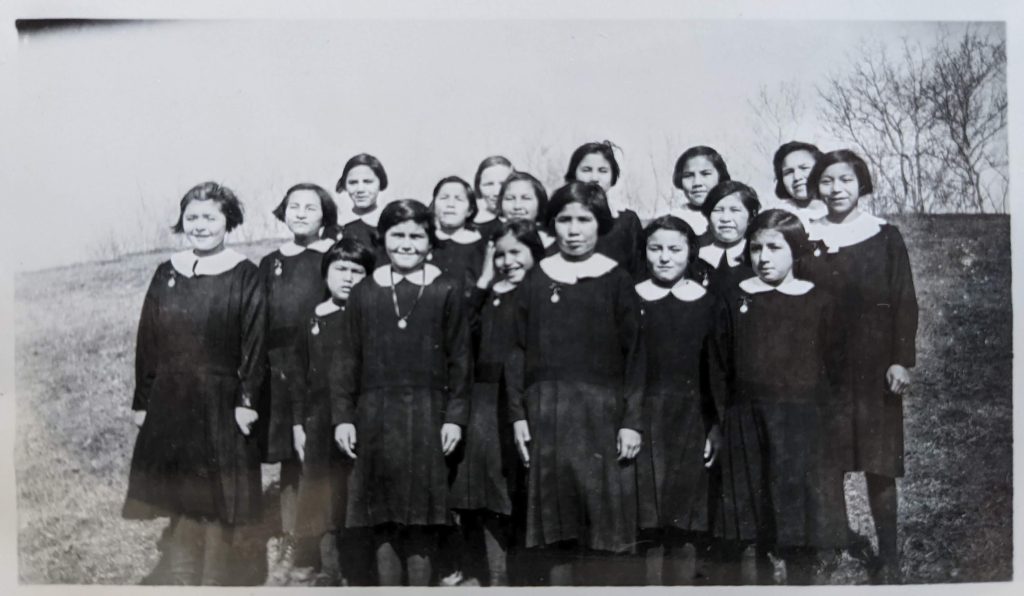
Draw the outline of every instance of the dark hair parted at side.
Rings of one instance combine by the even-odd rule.
[[[756,217],[761,207],[757,194],[750,186],[737,181],[729,180],[724,182],[720,182],[709,191],[701,207],[701,211],[704,216],[709,218],[714,207],[723,199],[737,192],[742,204],[747,210],[751,219]]]
[[[576,171],[583,159],[590,154],[600,154],[607,160],[611,168],[611,187],[616,184],[620,174],[620,167],[614,155],[614,150],[615,146],[610,141],[606,140],[602,142],[588,142],[578,147],[571,155],[568,168],[564,177],[565,182],[571,182],[576,181]]]
[[[680,218],[672,215],[664,215],[653,220],[643,229],[643,240],[645,248],[650,237],[656,232],[660,230],[669,230],[678,232],[684,236],[688,247],[688,262],[692,264],[696,260],[699,250],[699,244],[698,237],[689,224]]]
[[[472,227],[472,223],[478,212],[478,207],[476,203],[476,194],[473,189],[467,181],[458,176],[453,175],[441,179],[434,187],[430,207],[433,211],[434,204],[441,189],[445,184],[452,183],[457,183],[463,186],[466,192],[469,208],[465,225],[468,228]]]
[[[226,231],[230,232],[243,223],[244,217],[243,208],[240,201],[230,189],[215,182],[209,181],[194,186],[185,194],[181,200],[178,220],[171,228],[174,233],[183,233],[183,217],[185,209],[191,202],[211,200],[217,203],[226,220]]]
[[[826,169],[830,166],[839,163],[849,163],[858,179],[859,196],[863,196],[873,192],[873,182],[867,163],[857,154],[851,150],[843,149],[826,153],[817,161],[808,178],[808,195],[812,198],[820,198],[818,189],[821,177]]]
[[[272,212],[277,219],[283,222],[285,221],[285,214],[290,196],[295,192],[300,191],[313,191],[318,197],[320,201],[322,212],[322,225],[325,229],[336,226],[337,222],[337,207],[331,195],[325,189],[318,185],[313,183],[300,183],[294,185],[286,191],[285,196]]]
[[[382,191],[386,190],[388,186],[388,180],[386,172],[381,162],[375,156],[365,153],[361,153],[349,159],[344,166],[342,174],[337,183],[336,188],[336,192],[341,193],[345,188],[346,180],[351,170],[359,166],[366,166],[370,168],[378,178],[380,183],[379,190]]]
[[[503,156],[499,155],[494,155],[486,158],[480,162],[475,174],[473,187],[477,195],[481,195],[480,186],[482,174],[488,168],[498,165],[505,166],[511,170],[514,169],[510,160]]]
[[[773,167],[776,183],[775,190],[775,194],[778,198],[787,199],[793,198],[785,187],[782,180],[783,176],[782,172],[783,162],[788,155],[797,151],[805,151],[811,154],[816,162],[822,158],[823,154],[821,150],[815,145],[809,143],[798,141],[790,141],[780,146],[776,151],[773,157]]]
[[[538,262],[545,257],[545,249],[540,238],[537,225],[533,222],[519,220],[502,222],[501,226],[495,229],[488,240],[495,243],[500,239],[507,235],[511,235],[519,242],[527,246],[529,249],[535,262]]]
[[[598,234],[603,235],[610,231],[614,223],[614,220],[609,209],[606,196],[602,188],[597,183],[587,182],[571,181],[555,191],[546,211],[544,225],[549,230],[554,231],[554,221],[562,210],[569,204],[577,202],[594,214],[598,224]]]
[[[682,186],[683,171],[686,164],[689,160],[698,157],[705,157],[710,161],[718,173],[719,177],[719,183],[729,181],[731,178],[726,163],[719,153],[714,148],[707,146],[700,145],[691,147],[684,151],[677,160],[674,167],[673,178],[673,183],[675,187],[681,190]]]
[[[363,267],[368,275],[375,269],[375,252],[355,238],[343,238],[332,246],[323,256],[321,262],[321,276],[326,279],[328,270],[331,264],[338,261],[350,261]]]
[[[548,203],[548,197],[547,192],[542,183],[534,176],[526,172],[514,171],[503,183],[499,192],[498,212],[504,215],[503,206],[503,201],[506,192],[511,183],[522,181],[528,182],[533,188],[538,204],[538,210],[537,221],[543,223]]]
[[[781,209],[769,209],[755,216],[747,231],[748,252],[751,240],[758,234],[765,231],[776,231],[781,234],[791,249],[794,261],[811,253],[812,249],[812,244],[802,223],[797,215]]]
[[[408,221],[412,221],[422,226],[427,232],[431,247],[436,245],[436,225],[434,216],[430,208],[417,200],[408,198],[394,201],[385,206],[381,213],[377,228],[382,247],[385,242],[385,237],[388,230],[395,226]]]

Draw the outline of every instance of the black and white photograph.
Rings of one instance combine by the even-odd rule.
[[[970,584],[975,591],[1004,591],[1014,579],[1014,340],[1011,211],[1019,202],[1020,142],[1019,31],[1010,2],[915,4],[905,11],[874,0],[828,8],[807,2],[637,5],[436,2],[376,8],[354,3],[171,8],[170,2],[105,10],[99,2],[19,3],[4,11],[7,100],[5,316],[11,353],[2,378],[10,439],[7,573],[13,586],[471,587],[631,587],[896,586]]]

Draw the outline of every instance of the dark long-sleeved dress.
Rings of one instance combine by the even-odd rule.
[[[358,240],[363,245],[374,251],[376,264],[387,263],[387,256],[383,239],[379,237],[376,227],[359,218],[344,224],[341,228],[341,237]]]
[[[614,260],[629,273],[634,280],[643,279],[646,269],[645,251],[642,240],[643,234],[643,227],[638,215],[630,209],[625,209],[618,214],[610,231],[598,239],[597,252],[606,255]]]
[[[683,300],[670,292],[644,292],[654,284],[648,280],[636,288],[642,299],[643,333],[647,356],[645,402],[644,445],[637,459],[637,473],[640,508],[639,528],[671,528],[702,533],[709,529],[708,508],[709,474],[704,465],[703,453],[707,432],[719,419],[706,382],[707,342],[714,317],[715,296],[709,292],[689,292]]]
[[[148,412],[134,447],[123,516],[134,520],[177,515],[216,520],[232,526],[259,519],[262,492],[259,452],[255,437],[243,435],[235,422],[235,406],[252,407],[263,377],[264,301],[257,267],[233,251],[224,251],[216,258],[227,259],[232,253],[239,260],[231,269],[212,275],[189,275],[179,272],[169,261],[159,265],[149,287],[142,309],[136,348],[136,386],[132,408]]]
[[[853,407],[851,420],[846,429],[853,447],[851,469],[899,478],[904,472],[904,441],[902,397],[889,391],[884,377],[892,363],[912,368],[916,361],[916,334],[918,323],[918,307],[909,257],[902,236],[896,227],[879,221],[877,233],[852,245],[837,247],[826,246],[800,263],[805,276],[832,292],[837,298],[840,321],[847,336],[847,378]]]
[[[833,300],[817,286],[798,296],[774,290],[748,294],[742,284],[721,293],[710,343],[709,384],[722,419],[722,446],[719,459],[722,472],[722,519],[715,524],[716,534],[730,540],[759,541],[780,546],[843,547],[847,532],[842,467],[845,447],[836,441],[833,421],[842,416],[845,401],[840,389],[844,344],[836,326]]]
[[[702,258],[698,258],[691,264],[688,276],[698,281],[713,294],[718,294],[755,275],[745,249],[742,255],[736,262],[730,260],[724,252],[717,263],[713,265]],[[709,234],[703,241],[710,245],[713,241]]]
[[[510,420],[527,420],[530,429],[526,547],[576,540],[584,548],[621,552],[633,548],[637,525],[635,462],[617,461],[618,430],[625,428],[643,432],[642,406],[644,377],[644,352],[640,334],[640,306],[630,275],[618,265],[594,277],[584,277],[572,284],[555,281],[545,270],[545,263],[562,258],[558,255],[544,260],[529,273],[517,293],[516,349],[506,365]],[[612,263],[599,254],[592,258]]]
[[[441,428],[444,423],[467,424],[469,409],[471,347],[464,302],[457,283],[427,264],[428,281],[418,302],[420,273],[412,273],[413,281],[396,276],[395,290],[402,317],[409,313],[406,329],[399,328],[389,283],[390,265],[380,268],[353,289],[346,307],[346,321],[343,341],[328,373],[333,425],[354,423],[357,434],[357,457],[350,480],[346,527],[363,527],[391,523],[407,525],[444,525],[449,523],[448,469],[441,445]]]
[[[461,242],[454,238],[439,239],[431,251],[431,264],[435,265],[445,274],[461,283],[468,289],[474,285],[481,272],[486,251],[487,241],[477,233],[471,233],[467,234],[478,238],[474,241],[468,242]]]
[[[511,496],[519,462],[512,437],[511,423],[508,418],[508,409],[503,367],[515,344],[516,289],[499,294],[474,287],[470,295],[469,307],[476,348],[474,379],[469,420],[465,435],[464,448],[451,489],[451,507],[455,509],[475,510],[482,509],[510,516],[512,508]]]
[[[292,440],[291,385],[293,379],[305,373],[296,359],[295,349],[298,338],[302,337],[312,309],[327,297],[327,289],[321,273],[322,254],[330,247],[331,241],[326,239],[287,257],[282,251],[290,252],[283,248],[270,253],[261,260],[259,267],[267,308],[267,322],[266,345],[268,376],[261,396],[256,434],[259,438],[264,462],[273,463],[296,458]]]

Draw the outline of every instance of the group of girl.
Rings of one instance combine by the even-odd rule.
[[[378,201],[389,180],[380,160],[363,153],[346,162],[336,189],[352,199],[352,220],[342,224],[332,195],[313,183],[291,187],[274,212],[294,237],[256,266],[224,244],[224,235],[242,222],[241,204],[230,190],[211,181],[185,194],[176,226],[192,246],[158,267],[145,298],[138,333],[134,409],[139,427],[124,513],[129,518],[171,517],[164,557],[168,583],[231,583],[237,530],[262,518],[260,462],[281,464],[281,559],[288,566],[317,566],[321,584],[427,585],[473,575],[489,585],[765,583],[769,554],[784,561],[788,583],[811,583],[836,551],[850,546],[842,479],[848,471],[865,471],[879,547],[873,570],[880,581],[898,581],[895,479],[903,474],[902,396],[914,364],[917,307],[907,251],[896,228],[858,208],[873,190],[865,161],[847,149],[823,154],[810,143],[786,143],[774,156],[778,202],[764,210],[754,189],[731,179],[724,160],[712,147],[696,146],[680,155],[672,180],[687,202],[643,227],[637,214],[608,194],[622,174],[611,143],[585,143],[572,154],[564,182],[550,197],[541,182],[499,155],[482,161],[472,184],[456,175],[439,180],[429,205],[416,200]]]

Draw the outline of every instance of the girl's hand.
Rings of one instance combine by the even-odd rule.
[[[292,426],[293,446],[299,458],[300,462],[304,462],[304,449],[306,441],[306,437],[302,425],[296,424]]]
[[[450,455],[455,449],[462,437],[462,429],[458,424],[450,423],[444,423],[441,428],[442,449],[445,456]]]
[[[146,417],[147,411],[145,410],[138,410],[133,412],[133,422],[137,427],[141,427],[144,423]]]
[[[477,287],[484,290],[488,289],[494,281],[495,273],[494,263],[495,245],[493,241],[488,241],[484,258],[482,271],[477,281]]]
[[[722,441],[720,429],[718,425],[713,425],[709,431],[707,436],[703,454],[705,468],[709,469],[714,466],[717,461]]]
[[[244,407],[236,407],[234,410],[236,424],[243,435],[247,436],[250,434],[252,425],[257,421],[259,417],[257,412],[253,409]]]
[[[911,382],[909,371],[899,364],[893,364],[888,369],[886,373],[886,382],[890,391],[898,395],[902,395],[906,389],[910,386]]]
[[[339,449],[352,459],[357,459],[355,451],[357,440],[357,435],[355,426],[350,423],[343,423],[335,426],[334,437],[335,441]]]
[[[525,468],[529,468],[530,463],[529,446],[531,439],[528,423],[526,420],[518,420],[513,423],[513,427],[515,444]]]
[[[618,431],[617,443],[618,461],[635,459],[642,445],[642,435],[633,429],[623,428]]]

